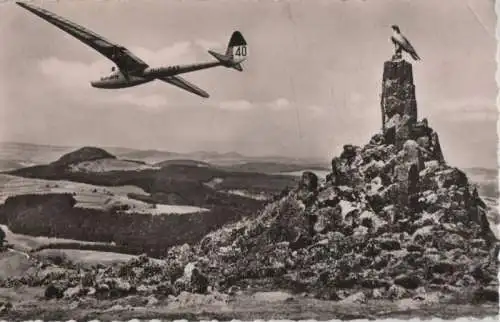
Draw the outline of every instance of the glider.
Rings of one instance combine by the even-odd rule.
[[[220,66],[233,69],[243,71],[241,64],[248,56],[247,44],[240,31],[234,31],[228,44],[225,54],[221,54],[211,50],[207,50],[217,61],[184,65],[165,66],[153,68],[123,46],[112,42],[81,26],[42,8],[21,2],[15,2],[21,7],[31,12],[73,36],[82,42],[91,47],[115,63],[118,68],[112,67],[111,74],[90,83],[92,87],[104,89],[115,89],[131,87],[157,80],[165,82],[205,98],[209,97],[208,93],[177,75]]]
[[[420,58],[411,44],[408,40],[400,31],[399,27],[396,25],[392,25],[391,27],[393,30],[393,35],[391,36],[391,40],[395,46],[396,48],[396,56],[401,56],[401,54],[403,50],[410,54],[413,59],[416,60],[420,60]]]

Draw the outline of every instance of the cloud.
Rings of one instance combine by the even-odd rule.
[[[245,100],[237,100],[235,101],[231,101],[221,102],[219,105],[220,108],[224,110],[239,111],[244,111],[252,109],[253,107],[252,103],[249,102]]]
[[[157,50],[151,50],[146,48],[140,47],[130,49],[132,53],[140,58],[145,61],[148,65],[153,66],[165,66],[182,63],[192,63],[195,58],[195,49],[192,42],[186,41],[181,42],[177,42],[170,46],[165,47]]]
[[[224,46],[218,42],[207,40],[201,39],[199,39],[195,41],[195,44],[205,50],[212,49],[216,49],[221,48]]]
[[[141,94],[130,92],[118,94],[103,90],[91,89],[90,82],[110,73],[111,66],[115,65],[103,56],[101,58],[91,63],[74,60],[69,60],[57,57],[52,57],[38,61],[38,68],[44,78],[43,82],[51,87],[55,86],[62,90],[65,95],[69,96],[74,100],[78,100],[80,96],[87,97],[90,90],[94,91],[92,97],[96,102],[95,106],[104,106],[100,103],[110,103],[115,107],[116,103],[123,104],[128,104],[133,107],[137,107],[144,111],[157,112],[169,103],[162,95],[155,94],[151,92]],[[196,60],[196,49],[192,42],[176,42],[170,46],[154,50],[138,47],[130,47],[131,52],[151,66],[161,66],[187,63],[191,63]]]
[[[262,108],[268,108],[275,111],[284,111],[290,109],[292,106],[291,102],[285,98],[278,98],[278,99],[271,101],[255,103],[251,103],[246,100],[238,100],[221,102],[219,105],[220,108],[224,110],[229,110],[240,111],[249,110],[255,107]]]
[[[46,82],[52,82],[59,86],[69,88],[75,88],[90,87],[90,81],[97,79],[103,74],[103,71],[110,68],[110,64],[103,60],[97,61],[89,64],[84,62],[64,60],[56,57],[52,57],[42,60],[38,64],[39,69],[46,79]]]
[[[326,114],[326,110],[324,107],[316,105],[311,105],[307,107],[307,109],[310,113],[313,116],[318,117],[322,116]]]
[[[432,104],[435,106],[434,111],[429,113],[429,114],[441,117],[446,117],[446,119],[456,121],[479,121],[496,120],[498,113],[497,107],[495,101],[485,99],[477,98],[464,101],[460,101]]]
[[[102,56],[102,58],[91,63],[64,59],[56,57],[40,60],[38,64],[39,69],[48,81],[69,89],[76,88],[89,87],[90,81],[100,78],[101,76],[109,74],[111,67],[114,63]],[[152,50],[140,47],[130,48],[131,52],[151,66],[161,66],[192,62],[195,60],[195,50],[192,42],[177,42],[170,46],[156,50]]]
[[[286,99],[284,98],[280,98],[267,104],[267,106],[273,110],[278,111],[286,110],[290,108],[291,106],[290,102]]]
[[[474,99],[463,101],[453,102],[449,102],[441,105],[442,109],[447,112],[452,111],[468,112],[485,111],[496,111],[496,103],[494,100],[490,100],[478,98]]]
[[[151,112],[159,111],[163,107],[167,105],[168,101],[163,96],[154,94],[150,95],[139,96],[127,93],[119,95],[112,99],[115,102],[120,102],[125,103],[136,106],[146,111],[153,111]]]

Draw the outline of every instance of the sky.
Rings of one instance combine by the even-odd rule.
[[[397,23],[423,59],[413,64],[419,119],[427,117],[432,128],[438,132],[445,157],[451,165],[463,167],[497,167],[496,102],[496,18],[493,0],[446,1],[362,0],[219,1],[104,0],[31,2],[83,26],[128,49],[152,66],[212,61],[207,49],[224,51],[233,29],[241,31],[249,45],[249,56],[241,72],[221,67],[183,75],[187,79],[207,91],[212,97],[205,99],[158,81],[127,89],[107,90],[92,88],[89,82],[109,73],[113,63],[76,39],[8,0],[0,4],[0,38],[3,45],[0,51],[0,116],[4,123],[0,131],[0,141],[10,141],[73,146],[115,146],[183,152],[206,150],[222,152],[236,151],[248,155],[277,155],[329,159],[341,152],[343,144],[365,144],[381,127],[380,98],[383,63],[393,55],[390,26]]]

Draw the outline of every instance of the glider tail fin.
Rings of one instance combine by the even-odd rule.
[[[248,55],[248,47],[246,41],[242,35],[240,31],[234,31],[229,41],[225,54],[221,54],[211,50],[207,51],[226,67],[235,69],[241,71],[243,70],[241,63],[247,59]]]

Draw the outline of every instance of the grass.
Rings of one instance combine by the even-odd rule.
[[[139,171],[149,169],[159,169],[159,167],[148,165],[141,162],[115,159],[100,159],[102,160],[87,161],[81,162],[70,166],[70,171],[77,172],[98,172],[121,171]]]
[[[107,265],[109,264],[126,262],[133,258],[137,257],[136,256],[128,254],[112,252],[108,252],[89,250],[67,249],[44,249],[36,252],[35,256],[42,258],[53,258],[58,256],[67,260],[74,264],[92,265],[101,264]]]
[[[45,246],[56,244],[68,244],[72,245],[76,244],[83,245],[110,245],[110,243],[105,243],[93,242],[71,239],[60,238],[40,236],[33,236],[21,234],[14,233],[5,225],[0,225],[0,229],[2,229],[6,236],[6,241],[10,244],[14,245],[15,249],[20,251],[27,252],[39,249]]]
[[[0,279],[5,279],[9,277],[16,276],[20,276],[29,269],[32,265],[28,257],[23,254],[16,252],[11,251],[8,251],[0,253]],[[0,296],[2,293],[0,290]]]

